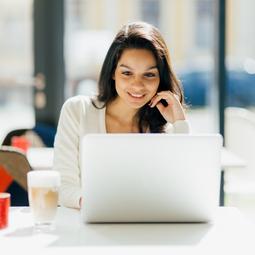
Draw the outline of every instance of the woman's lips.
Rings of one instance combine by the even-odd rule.
[[[145,95],[145,94],[138,93],[134,93],[128,92],[128,93],[132,98],[139,99],[143,98]]]

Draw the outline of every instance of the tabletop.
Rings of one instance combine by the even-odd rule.
[[[27,153],[27,157],[32,168],[36,170],[39,169],[52,169],[53,166],[54,150],[53,148],[29,148],[28,152]],[[222,148],[221,155],[221,162],[222,168],[233,168],[231,167],[237,168],[244,167],[246,166],[246,162],[242,159],[236,155],[225,148]]]
[[[33,169],[36,170],[42,169],[43,170],[48,170],[52,169],[53,165],[54,149],[52,148],[48,148],[40,147],[36,148],[32,147],[28,149],[27,153],[27,157],[30,164]]]
[[[55,230],[48,233],[35,233],[33,227],[31,212],[29,207],[12,207],[10,213],[10,224],[8,228],[0,231],[0,251],[5,251],[7,255],[24,250],[28,254],[47,254],[65,254],[69,253],[78,254],[152,254],[255,254],[254,241],[254,227],[247,222],[236,208],[224,207],[219,207],[215,213],[215,220],[209,223],[158,223],[142,224],[138,223],[114,224],[84,224],[78,210],[59,207],[57,217]]]
[[[222,168],[242,168],[246,167],[247,164],[245,160],[241,158],[237,155],[226,148],[224,146],[221,151],[221,162]]]

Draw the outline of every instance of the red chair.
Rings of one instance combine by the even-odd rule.
[[[30,165],[25,154],[20,150],[16,148],[9,146],[2,146],[0,149],[0,178],[1,180],[0,185],[1,191],[3,191],[11,193],[11,202],[12,206],[23,206],[28,205],[27,188],[27,172],[32,170]]]

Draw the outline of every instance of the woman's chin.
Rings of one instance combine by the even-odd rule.
[[[148,101],[143,101],[139,102],[135,101],[136,102],[132,101],[129,100],[127,103],[131,108],[136,109],[137,109],[137,110],[141,108],[148,103],[146,102]]]

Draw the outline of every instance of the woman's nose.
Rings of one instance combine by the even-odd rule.
[[[131,85],[134,87],[140,88],[144,86],[142,79],[138,77],[134,77],[134,78]]]

